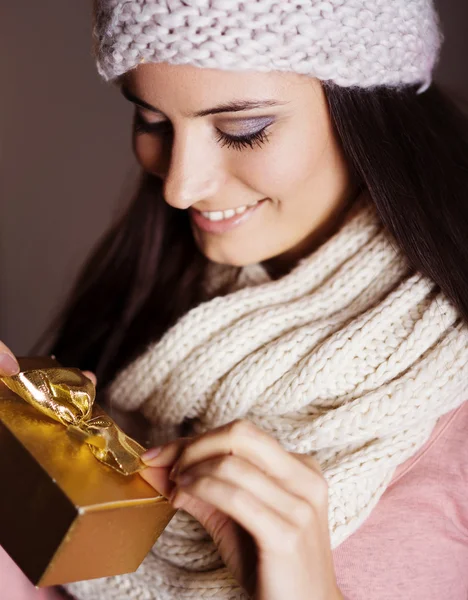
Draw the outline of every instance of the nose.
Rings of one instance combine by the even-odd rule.
[[[222,167],[216,162],[216,153],[211,147],[210,141],[201,139],[202,135],[193,132],[181,134],[178,137],[174,135],[169,166],[163,179],[164,185],[164,197],[167,203],[176,208],[186,209],[199,201],[216,195],[221,185]]]

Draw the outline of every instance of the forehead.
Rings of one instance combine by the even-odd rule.
[[[306,76],[288,72],[270,72],[236,71],[202,68],[191,65],[173,65],[166,63],[149,63],[140,65],[123,76],[122,83],[136,95],[148,102],[156,105],[163,111],[169,108],[189,114],[197,111],[206,106],[236,100],[249,100],[276,99],[284,101],[290,101],[301,97],[320,86],[317,80]]]

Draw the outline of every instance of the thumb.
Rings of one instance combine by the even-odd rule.
[[[16,375],[20,370],[19,365],[15,357],[9,348],[4,344],[0,341],[0,376],[9,376]]]
[[[97,384],[97,380],[96,376],[93,372],[84,370],[86,371],[82,371],[83,374],[89,379],[93,382],[94,386],[98,385]]]

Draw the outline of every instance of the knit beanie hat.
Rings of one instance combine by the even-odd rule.
[[[94,34],[98,71],[105,80],[113,80],[143,62],[165,62],[175,64],[189,64],[200,67],[232,70],[289,71],[311,76],[343,86],[371,87],[376,86],[396,87],[420,83],[418,94],[430,87],[433,68],[437,62],[443,38],[433,0],[95,0]]]

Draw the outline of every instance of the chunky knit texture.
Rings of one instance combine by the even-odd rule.
[[[286,450],[315,455],[329,484],[329,524],[332,548],[336,548],[364,522],[383,494],[397,466],[412,456],[428,440],[439,417],[460,405],[468,396],[468,330],[449,301],[430,280],[411,269],[382,226],[368,192],[363,192],[349,209],[339,230],[288,274],[273,281],[259,264],[242,268],[240,279],[232,279],[228,293],[215,295],[236,270],[231,267],[213,264],[206,283],[208,298],[185,315],[116,378],[111,388],[111,402],[127,411],[141,410],[153,424],[159,440],[170,441],[185,420],[190,420],[192,434],[201,433],[239,418],[248,418],[279,441]],[[206,531],[189,515],[180,509],[135,574],[68,585],[68,589],[80,600],[159,600],[248,598],[227,571]]]
[[[113,79],[144,62],[166,62],[174,64],[189,64],[207,68],[266,71],[289,71],[331,81],[341,86],[399,86],[421,82],[418,92],[422,92],[430,85],[432,71],[437,61],[443,38],[432,0],[140,0],[96,0],[95,23],[94,30],[99,72],[107,80]]]

